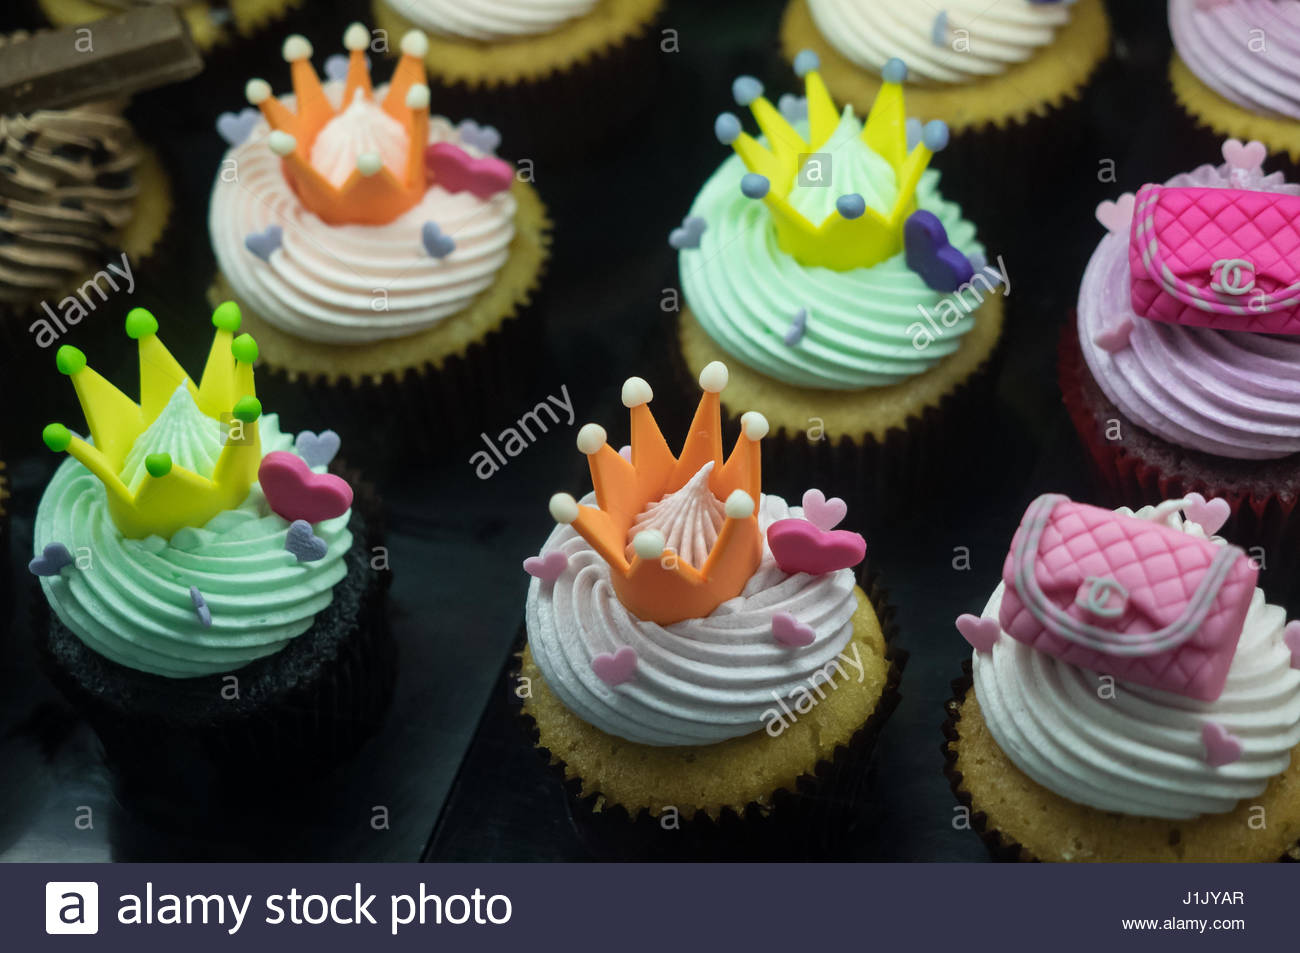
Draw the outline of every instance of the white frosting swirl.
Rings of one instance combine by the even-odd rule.
[[[974,687],[984,719],[1001,750],[1028,777],[1064,798],[1101,810],[1146,817],[1182,819],[1231,811],[1239,801],[1261,795],[1270,779],[1286,770],[1293,748],[1300,743],[1300,671],[1291,667],[1291,652],[1281,640],[1287,617],[1281,607],[1267,603],[1262,590],[1256,589],[1222,695],[1210,702],[1117,680],[1103,683],[1103,676],[1059,660],[1002,634],[990,653],[973,653]],[[1206,763],[1202,732],[1207,723],[1217,723],[1243,743],[1241,759],[1218,768]],[[997,620],[1005,586],[999,584],[982,615]],[[1203,537],[1200,527],[1172,514],[1167,524]],[[1136,515],[1153,513],[1149,506]]]
[[[468,192],[453,194],[434,184],[419,203],[393,221],[382,225],[329,225],[303,206],[281,172],[281,160],[267,147],[268,126],[263,119],[244,143],[227,151],[212,191],[209,218],[210,237],[218,265],[239,300],[265,320],[298,337],[327,343],[358,344],[417,333],[463,310],[492,283],[507,259],[514,234],[515,200],[508,191],[483,200]],[[245,239],[273,225],[282,227],[282,243],[267,262],[248,251]],[[429,256],[421,241],[424,223],[433,222],[456,243],[450,255],[440,259]],[[478,155],[445,119],[435,116],[430,125],[429,142],[451,141]],[[326,93],[337,106],[342,94],[343,83],[325,83]],[[354,141],[351,156],[362,151]],[[355,125],[339,127],[340,136]],[[281,97],[292,108],[293,96]]]
[[[663,626],[637,618],[624,607],[612,589],[609,566],[570,525],[558,525],[542,551],[561,550],[568,556],[568,568],[552,583],[533,578],[527,599],[526,624],[531,652],[549,687],[574,714],[602,731],[637,743],[660,746],[712,744],[764,728],[764,715],[834,660],[851,640],[856,606],[854,572],[847,569],[824,575],[788,574],[779,569],[765,544],[761,564],[741,594],[720,605],[711,615]],[[635,678],[613,688],[601,681],[592,670],[593,657],[630,645],[639,656]],[[817,633],[812,644],[800,648],[786,647],[772,638],[772,616],[786,611]],[[774,496],[761,497],[758,520],[763,531],[775,520],[801,516],[803,511]],[[582,501],[594,505],[594,493]],[[856,676],[846,663],[847,678]]]
[[[447,36],[484,42],[492,42],[537,35],[550,32],[570,20],[586,15],[596,7],[598,0],[475,0],[469,4],[462,0],[404,0],[399,6],[402,14],[413,23],[430,32]]]
[[[889,59],[899,57],[908,65],[908,81],[920,85],[962,84],[997,75],[1028,59],[1053,42],[1057,30],[1069,22],[1070,10],[1065,3],[1033,3],[1028,0],[946,0],[940,5],[900,3],[896,0],[808,0],[813,19],[824,38],[844,56],[867,71],[878,74]],[[936,18],[946,16],[945,42],[936,44]]]

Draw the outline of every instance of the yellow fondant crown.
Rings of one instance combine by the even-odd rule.
[[[258,426],[262,408],[255,395],[253,368],[259,349],[250,334],[235,336],[242,319],[236,303],[227,301],[214,311],[212,319],[216,331],[200,384],[196,386],[157,336],[158,323],[151,313],[141,308],[133,309],[126,318],[126,333],[139,344],[140,403],[136,403],[88,366],[83,352],[65,344],[56,355],[58,371],[71,378],[92,439],[86,442],[58,422],[45,427],[43,438],[50,450],[70,453],[106,486],[109,514],[124,536],[137,539],[156,534],[167,539],[184,526],[202,526],[219,513],[241,505],[256,480],[262,456]],[[152,453],[145,458],[146,474],[134,489],[120,477],[134,444],[163,411],[179,387],[185,387],[203,415],[228,424],[225,443],[210,477],[173,464],[168,453]]]
[[[788,201],[802,167],[828,143],[840,122],[840,115],[819,73],[817,56],[807,49],[794,58],[795,71],[805,79],[808,129],[807,139],[762,93],[761,83],[751,77],[740,77],[732,87],[738,103],[749,107],[765,138],[766,144],[742,131],[738,117],[724,112],[714,124],[719,141],[731,145],[750,171],[740,184],[746,196],[764,201],[770,211],[780,248],[802,264],[842,270],[876,265],[903,250],[903,226],[915,207],[915,190],[933,154],[948,144],[948,128],[938,119],[925,125],[917,143],[909,149],[903,89],[907,69],[900,59],[891,59],[882,71],[883,82],[862,128],[861,141],[889,164],[894,172],[897,196],[893,207],[884,214],[866,205],[861,195],[840,195],[836,210],[819,222],[811,222]]]
[[[586,424],[578,434],[578,449],[587,456],[598,507],[581,506],[570,494],[558,493],[550,501],[550,513],[558,522],[570,524],[610,566],[612,587],[622,603],[639,618],[663,624],[709,615],[719,604],[739,594],[761,562],[763,545],[756,514],[761,490],[760,442],[769,430],[764,416],[752,411],[741,416],[742,431],[731,454],[724,461],[719,398],[729,374],[721,362],[712,362],[700,374],[702,397],[680,455],[674,456],[648,407],[653,395],[648,383],[637,376],[626,380],[621,397],[631,416],[630,460],[607,444],[605,431],[597,424]],[[680,489],[710,461],[709,489],[717,499],[725,501],[725,519],[705,560],[697,567],[666,548],[663,534],[645,530],[629,541],[628,535],[647,506]]]

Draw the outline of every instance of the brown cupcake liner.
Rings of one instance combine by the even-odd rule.
[[[537,80],[487,84],[455,80],[429,72],[432,111],[457,123],[466,119],[495,126],[502,135],[502,153],[518,161],[535,156],[568,158],[619,138],[650,105],[659,85],[663,58],[659,51],[659,25],[664,17],[662,11],[639,30],[577,62]]]
[[[581,778],[567,778],[565,764],[540,744],[539,728],[512,690],[510,696],[528,740],[567,795],[566,802],[575,828],[595,859],[632,861],[643,860],[828,860],[843,857],[855,830],[870,822],[870,794],[874,781],[874,749],[881,730],[900,702],[899,683],[909,654],[898,645],[899,628],[880,575],[864,563],[857,572],[858,584],[866,593],[879,621],[886,644],[885,658],[891,662],[885,686],[873,712],[847,743],[836,748],[832,758],[818,762],[811,771],[799,777],[796,791],[782,788],[772,792],[769,804],[749,803],[743,813],[725,807],[715,819],[703,809],[673,818],[677,826],[665,829],[645,808],[633,815],[623,806],[606,802],[601,794],[584,794]],[[526,635],[521,625],[517,649],[507,675],[510,685],[517,683]]]
[[[981,839],[993,860],[1003,862],[1041,862],[1029,850],[1003,831],[990,825],[987,815],[978,809],[970,792],[963,787],[963,775],[956,768],[958,757],[955,749],[960,737],[958,726],[964,701],[973,684],[971,660],[965,659],[962,665],[962,676],[951,682],[951,697],[945,704],[946,717],[942,725],[944,740],[940,747],[944,758],[944,772],[955,798],[969,813],[971,827]],[[1278,862],[1300,862],[1300,840],[1296,845],[1278,858]]]
[[[1248,478],[1253,461],[1227,461],[1183,449],[1142,431],[1113,406],[1105,417],[1121,421],[1121,433],[1141,435],[1138,440],[1106,440],[1105,425],[1091,406],[1106,400],[1091,377],[1079,346],[1076,318],[1072,316],[1063,329],[1059,352],[1059,381],[1065,408],[1087,454],[1100,497],[1107,505],[1137,507],[1194,493],[1227,499],[1233,513],[1219,534],[1255,557],[1262,546],[1261,584],[1270,599],[1294,611],[1300,602],[1300,501],[1293,488],[1265,489],[1261,479]],[[1300,454],[1267,463],[1272,470],[1300,472]]]
[[[276,654],[229,673],[240,678],[249,699],[229,714],[209,710],[225,683],[223,675],[176,681],[135,672],[100,657],[88,648],[75,649],[71,657],[55,643],[77,637],[63,630],[38,585],[32,593],[32,617],[41,667],[97,735],[118,789],[144,805],[172,811],[179,804],[257,800],[269,784],[294,783],[328,774],[381,726],[391,700],[397,672],[397,646],[388,628],[385,606],[392,573],[375,574],[368,564],[373,547],[383,540],[382,506],[373,486],[342,465],[331,469],[348,480],[354,491],[354,512],[360,519],[361,534],[349,555],[350,573],[336,586],[336,599],[316,617],[313,627]],[[135,689],[105,689],[103,681],[137,682]],[[278,696],[272,705],[254,696],[259,688]],[[337,627],[343,631],[313,637],[316,627]],[[324,661],[303,654],[323,649],[333,653]],[[344,599],[355,609],[350,618],[339,617]]]
[[[1001,341],[973,373],[919,416],[908,417],[906,428],[890,428],[882,441],[870,433],[854,437],[846,434],[811,442],[804,433],[775,428],[763,439],[764,490],[797,500],[809,486],[821,486],[845,499],[851,509],[864,508],[875,520],[900,520],[916,514],[922,506],[931,505],[952,477],[952,466],[965,454],[973,453],[989,419],[1002,352]],[[690,371],[678,343],[675,322],[669,322],[672,336],[668,346],[677,380],[676,392],[686,394],[698,392],[697,374]],[[728,432],[739,432],[741,413],[733,414],[723,401],[723,428]]]

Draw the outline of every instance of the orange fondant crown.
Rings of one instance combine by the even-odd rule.
[[[761,488],[760,441],[768,431],[767,419],[754,411],[741,416],[742,431],[729,458],[723,458],[719,395],[729,378],[724,364],[713,361],[700,374],[702,397],[680,455],[674,456],[647,405],[654,395],[643,378],[627,379],[621,397],[631,416],[631,461],[608,445],[604,429],[587,423],[578,434],[578,449],[588,457],[597,507],[581,505],[570,494],[558,493],[550,501],[551,514],[558,522],[571,524],[610,566],[613,589],[622,603],[639,618],[663,624],[709,615],[721,603],[739,594],[762,561],[763,541],[756,517]],[[693,566],[666,547],[661,532],[639,531],[629,547],[628,534],[646,507],[682,487],[708,463],[713,462],[708,488],[725,505],[725,520],[703,566]]]
[[[328,224],[383,224],[391,221],[418,203],[426,190],[424,156],[428,137],[430,96],[423,59],[428,47],[427,37],[417,30],[406,34],[401,41],[402,56],[379,108],[402,127],[407,136],[407,158],[404,170],[391,170],[377,153],[359,153],[355,168],[341,185],[336,186],[311,164],[312,147],[324,126],[354,103],[359,93],[367,102],[375,102],[366,54],[372,37],[364,26],[354,22],[344,34],[344,45],[349,51],[349,62],[343,95],[338,109],[330,102],[310,61],[313,49],[307,38],[294,34],[283,43],[283,58],[290,64],[297,112],[274,97],[269,84],[261,79],[250,80],[245,88],[248,101],[259,108],[273,130],[267,140],[271,149],[282,158],[285,177],[303,204]]]

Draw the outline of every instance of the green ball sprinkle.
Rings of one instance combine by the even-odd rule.
[[[250,423],[258,419],[262,413],[262,406],[259,400],[252,396],[244,396],[237,401],[232,412],[234,417],[246,423]]]
[[[233,301],[227,301],[217,306],[212,315],[212,323],[217,329],[233,332],[238,330],[242,321],[241,311],[237,303]]]
[[[125,328],[129,338],[136,340],[155,334],[158,329],[158,323],[154,316],[146,309],[137,307],[131,310],[126,317]]]
[[[150,476],[157,478],[167,475],[171,470],[173,465],[171,456],[167,453],[157,453],[147,455],[144,462],[146,470]]]
[[[51,423],[45,427],[42,433],[42,438],[47,447],[56,453],[65,451],[71,443],[72,435],[67,427],[59,423]]]
[[[56,366],[60,373],[67,375],[72,375],[80,371],[86,366],[87,360],[83,352],[77,348],[70,345],[62,345],[56,353]]]
[[[241,363],[252,364],[257,360],[259,352],[258,346],[254,338],[249,333],[240,335],[232,341],[231,350],[236,360]]]

